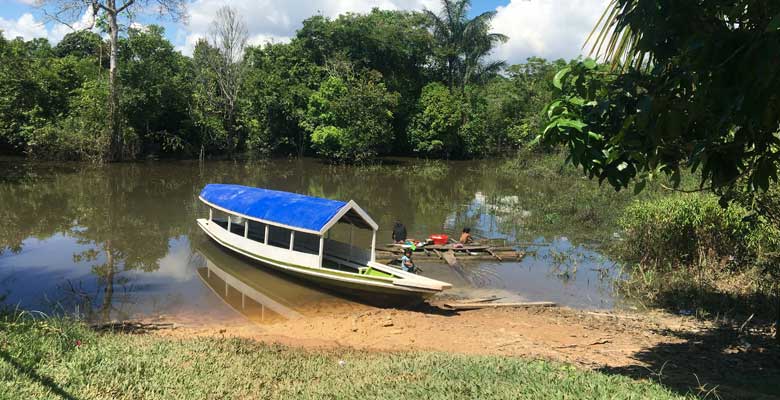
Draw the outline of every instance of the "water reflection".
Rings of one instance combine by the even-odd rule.
[[[265,272],[245,264],[236,264],[233,256],[209,251],[193,220],[206,213],[196,198],[203,185],[210,182],[236,183],[338,199],[355,199],[380,224],[379,243],[390,240],[392,223],[401,218],[414,238],[440,232],[456,235],[463,226],[471,226],[475,236],[512,242],[547,236],[553,246],[530,246],[535,253],[519,263],[472,262],[466,266],[467,280],[458,276],[444,264],[425,266],[426,275],[456,284],[454,294],[472,295],[481,291],[503,291],[510,295],[533,299],[558,301],[575,306],[610,306],[613,301],[608,286],[601,285],[595,271],[611,267],[585,240],[575,244],[559,237],[579,237],[589,226],[577,223],[551,234],[532,222],[539,213],[539,195],[567,189],[568,183],[535,179],[518,172],[515,177],[499,172],[498,162],[453,162],[400,160],[392,164],[357,167],[323,165],[313,160],[276,160],[257,163],[215,162],[166,162],[106,165],[101,167],[0,159],[0,292],[6,303],[46,311],[58,309],[99,319],[182,312],[226,312],[225,302],[236,309],[230,289],[226,298],[211,288],[213,279],[227,280],[217,273],[202,279],[202,269],[238,272],[240,282],[293,310],[326,300],[318,291],[282,280],[260,275]],[[563,262],[559,253],[575,253],[573,261]],[[254,299],[268,313],[277,312]]]
[[[211,241],[206,241],[198,245],[196,251],[199,276],[208,287],[233,310],[258,323],[271,323],[283,320],[299,318],[318,309],[330,309],[336,304],[346,304],[347,302],[318,290],[299,283],[277,274],[258,267],[251,262],[224,251]]]

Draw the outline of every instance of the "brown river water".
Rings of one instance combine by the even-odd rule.
[[[199,230],[194,220],[207,214],[197,197],[206,183],[234,183],[357,202],[380,224],[378,243],[388,243],[393,222],[398,218],[406,224],[410,237],[425,237],[433,233],[458,234],[464,226],[470,226],[475,237],[508,244],[530,254],[517,262],[471,262],[465,266],[467,281],[442,263],[422,263],[424,275],[453,283],[449,295],[467,297],[497,295],[511,300],[550,301],[577,308],[608,309],[623,303],[614,294],[611,279],[617,275],[615,263],[598,251],[603,243],[588,238],[590,227],[579,222],[568,223],[557,215],[540,215],[546,202],[551,202],[571,185],[565,180],[540,179],[517,170],[507,175],[501,161],[436,162],[410,159],[389,160],[380,165],[356,167],[327,165],[312,159],[283,159],[259,162],[206,161],[162,161],[108,165],[99,167],[64,163],[36,163],[15,159],[0,159],[0,299],[4,304],[47,313],[61,313],[93,319],[120,319],[185,314],[216,320],[239,312],[254,322],[269,322],[308,315],[309,310],[347,304],[353,301],[277,274],[220,249]]]

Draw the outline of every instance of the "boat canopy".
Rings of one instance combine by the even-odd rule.
[[[232,184],[207,184],[200,193],[200,199],[209,206],[252,220],[300,231],[322,235],[336,223],[340,221],[351,224],[360,228],[378,230],[378,225],[353,201],[345,202],[292,193]]]

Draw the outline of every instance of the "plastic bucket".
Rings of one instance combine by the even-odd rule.
[[[446,245],[448,242],[449,236],[445,234],[433,234],[429,236],[429,239],[431,239],[435,245]]]

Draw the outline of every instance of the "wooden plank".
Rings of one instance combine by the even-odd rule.
[[[504,298],[502,297],[492,296],[490,297],[481,298],[465,299],[461,299],[451,303],[449,304],[459,304],[464,303],[462,304],[477,303],[482,303],[496,301]]]
[[[468,310],[486,308],[518,308],[541,307],[555,307],[558,305],[553,302],[522,302],[502,303],[484,302],[466,303],[452,302],[450,303],[446,303],[442,306],[454,310]]]
[[[454,253],[452,250],[450,250],[444,253],[443,254],[443,258],[450,266],[454,268],[458,267],[462,267],[461,266]]]
[[[482,246],[484,245],[477,246],[471,245],[467,245],[460,247],[455,247],[449,244],[447,245],[427,245],[424,247],[428,249],[443,250],[447,250],[468,251],[466,250],[473,251],[483,251],[490,246]]]
[[[472,283],[467,274],[466,274],[464,269],[455,256],[454,252],[450,250],[442,254],[443,258],[452,269],[465,281],[471,284]]]
[[[497,259],[499,261],[503,261],[501,257],[496,254],[492,249],[487,249],[487,252]]]

